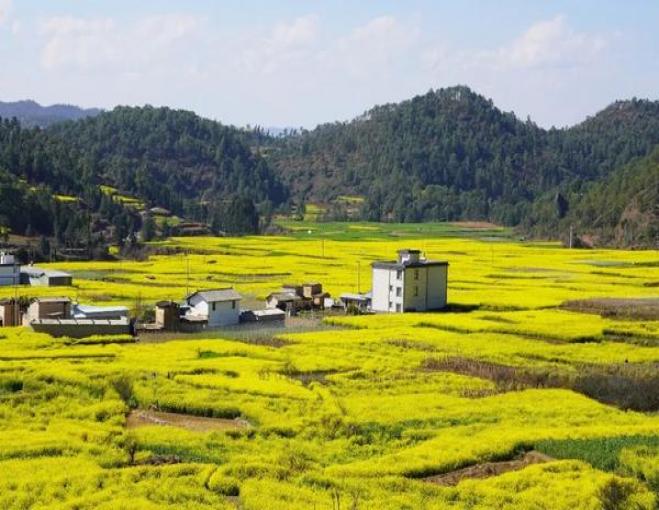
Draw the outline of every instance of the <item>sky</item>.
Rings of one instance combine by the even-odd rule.
[[[0,0],[0,100],[34,99],[43,104],[66,103],[109,109],[117,105],[154,105],[188,109],[226,124],[313,128],[318,123],[348,120],[379,104],[401,101],[437,88],[463,84],[492,100],[496,106],[545,127],[574,125],[618,99],[659,97],[659,2],[652,0],[499,0],[483,1],[405,0],[316,1],[288,0],[179,0]]]

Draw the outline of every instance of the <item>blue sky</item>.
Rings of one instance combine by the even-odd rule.
[[[492,100],[499,107],[545,126],[573,125],[617,99],[634,97],[659,98],[659,2],[634,0],[624,2],[603,0],[543,1],[536,0],[462,1],[420,0],[396,1],[207,1],[0,0],[0,100],[34,99],[45,104],[63,102],[107,108],[120,104],[152,104],[191,109],[202,115],[236,125],[293,126],[313,127],[316,123],[350,119],[374,105],[402,100],[435,88],[464,83]]]

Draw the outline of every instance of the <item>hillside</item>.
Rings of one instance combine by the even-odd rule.
[[[0,225],[18,234],[29,233],[55,237],[60,246],[91,248],[109,241],[123,243],[143,227],[143,209],[154,207],[165,208],[181,217],[210,226],[211,230],[237,233],[258,231],[259,212],[266,214],[287,199],[287,191],[262,158],[252,153],[237,129],[202,119],[193,113],[160,108],[121,108],[75,122],[70,121],[44,129],[22,127],[16,119],[0,121],[0,174],[7,197],[0,205]]]
[[[47,131],[49,136],[66,142],[95,167],[94,178],[101,183],[111,185],[166,208],[193,215],[200,203],[211,204],[232,194],[247,194],[256,202],[270,201],[276,205],[286,200],[287,192],[262,158],[252,153],[238,130],[200,117],[191,112],[146,106],[142,108],[120,107],[96,117],[55,126]]]
[[[43,106],[32,100],[23,100],[14,102],[4,102],[0,101],[0,117],[10,119],[16,117],[24,127],[46,127],[56,123],[68,120],[76,120],[100,114],[103,111],[97,108],[84,109],[77,106],[64,104],[58,104],[47,106]]]
[[[575,224],[579,230],[597,235],[602,243],[613,244],[620,246],[654,246],[659,248],[659,146],[647,157],[639,159],[615,171],[605,179],[593,185],[568,215],[567,220]]]
[[[589,183],[606,176],[635,157],[647,155],[659,141],[659,102],[634,100],[618,102],[573,128],[544,130],[529,121],[523,122],[510,113],[499,110],[492,102],[464,87],[454,87],[430,92],[401,103],[376,107],[351,122],[328,124],[284,138],[259,137],[258,141],[271,163],[300,200],[330,202],[340,195],[359,194],[367,197],[361,213],[365,219],[411,221],[470,219],[487,219],[510,225],[529,223],[555,228],[560,217],[535,203],[549,196],[583,193]]]
[[[4,121],[0,126],[0,169],[15,179],[25,194],[44,189],[70,198],[67,208],[83,205],[112,224],[117,211],[100,189],[111,189],[146,208],[161,207],[192,221],[207,224],[216,232],[254,232],[260,216],[268,219],[274,210],[291,211],[291,204],[311,204],[327,219],[359,218],[374,221],[418,222],[425,221],[486,220],[520,228],[531,236],[562,237],[571,224],[604,243],[654,245],[656,236],[656,215],[648,212],[642,194],[639,207],[632,205],[632,196],[613,192],[618,200],[629,199],[614,221],[605,213],[606,222],[592,211],[608,211],[611,198],[603,189],[616,189],[616,175],[624,175],[623,182],[633,182],[641,167],[628,163],[648,155],[659,143],[659,102],[639,100],[619,101],[572,128],[547,130],[496,108],[492,102],[463,86],[429,92],[400,103],[378,106],[350,122],[320,125],[316,129],[273,136],[263,129],[241,130],[199,117],[192,112],[152,107],[121,107],[76,121],[61,122],[44,129],[27,129],[18,122]],[[127,210],[120,230],[125,233],[139,229],[141,222],[135,211]],[[636,216],[640,206],[642,219],[634,219],[633,233],[620,233],[623,212],[628,205],[627,217]],[[27,224],[40,234],[65,229],[61,221],[47,229],[37,228],[32,220]],[[23,219],[11,218],[11,228],[21,233],[26,227]],[[246,224],[238,224],[244,216],[250,217]]]

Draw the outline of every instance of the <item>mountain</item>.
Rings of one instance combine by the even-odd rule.
[[[102,110],[96,108],[84,109],[76,106],[63,104],[57,104],[49,106],[43,106],[32,100],[25,100],[14,102],[0,102],[0,117],[10,119],[16,117],[22,125],[28,127],[46,127],[56,123],[68,120],[76,120],[100,114]]]
[[[328,220],[348,217],[379,221],[488,220],[514,226],[533,236],[557,238],[571,225],[605,243],[655,245],[657,216],[650,205],[656,196],[643,191],[654,182],[653,150],[659,145],[659,102],[639,100],[618,101],[578,125],[563,129],[543,129],[497,108],[491,101],[463,86],[435,90],[397,104],[377,106],[351,122],[334,123],[275,136],[262,128],[239,129],[200,117],[189,111],[150,107],[120,107],[75,121],[60,122],[44,129],[26,129],[16,120],[0,121],[0,174],[5,186],[24,198],[9,205],[0,203],[0,225],[9,221],[14,232],[33,230],[86,244],[81,209],[90,214],[94,233],[111,224],[118,240],[139,229],[142,221],[136,211],[125,206],[126,198],[147,208],[158,206],[195,222],[209,224],[214,231],[255,232],[259,215],[268,219],[275,209],[286,211],[307,202],[326,204]],[[41,211],[35,216],[14,217],[25,207]],[[247,216],[249,220],[239,225],[238,219]],[[42,213],[50,218],[43,226]],[[117,195],[111,200],[106,190]]]
[[[361,215],[365,219],[408,221],[486,219],[510,225],[520,225],[555,235],[564,211],[557,211],[552,201],[558,195],[568,203],[583,194],[591,183],[601,179],[634,158],[647,155],[659,142],[659,102],[635,100],[617,102],[573,128],[546,130],[495,107],[492,102],[463,86],[429,92],[401,103],[375,107],[353,121],[321,125],[314,130],[297,132],[290,136],[275,138],[260,137],[257,144],[298,200],[330,203],[340,196],[355,194],[366,196]]]

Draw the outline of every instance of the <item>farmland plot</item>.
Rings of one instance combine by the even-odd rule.
[[[74,289],[42,289],[38,292],[132,305],[182,297],[186,289],[232,285],[256,301],[284,282],[319,280],[335,295],[370,287],[370,261],[391,258],[397,248],[424,248],[429,257],[449,260],[449,312],[328,318],[318,330],[271,332],[276,342],[252,342],[249,337],[190,336],[159,343],[129,342],[124,338],[97,338],[85,345],[13,328],[0,329],[0,507],[5,508],[313,508],[322,509],[565,508],[656,508],[659,486],[659,322],[563,309],[567,300],[656,298],[659,269],[655,252],[567,251],[552,244],[518,244],[489,231],[485,241],[475,233],[465,237],[453,228],[415,233],[411,228],[395,232],[373,224],[353,228],[309,225],[289,237],[179,238],[156,244],[162,252],[146,261],[55,264],[78,275]],[[532,450],[542,463],[523,462]]]

